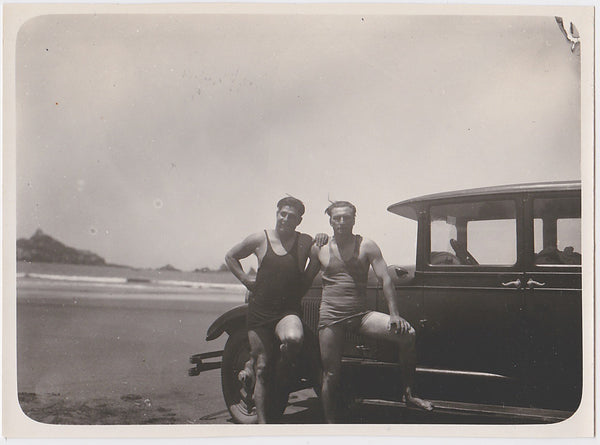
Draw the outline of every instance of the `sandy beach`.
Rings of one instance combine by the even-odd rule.
[[[222,349],[226,340],[226,335],[209,343],[205,341],[206,330],[213,321],[226,310],[243,302],[243,294],[227,291],[135,286],[121,287],[20,279],[17,288],[17,367],[19,399],[24,412],[32,418],[45,423],[79,424],[224,422],[228,416],[221,395],[219,370],[210,371],[197,377],[188,377],[189,356],[196,353]]]

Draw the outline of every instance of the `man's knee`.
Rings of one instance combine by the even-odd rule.
[[[287,332],[282,341],[288,348],[295,349],[299,349],[303,342],[303,333],[296,331]]]

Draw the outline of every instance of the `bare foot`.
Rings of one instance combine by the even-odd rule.
[[[404,400],[408,406],[416,407],[425,411],[432,411],[434,407],[432,403],[426,400],[421,399],[413,396],[411,395],[405,395]]]
[[[254,385],[254,373],[252,369],[246,367],[238,373],[238,379],[242,384],[247,394],[252,394]]]

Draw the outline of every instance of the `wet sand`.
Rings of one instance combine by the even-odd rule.
[[[18,389],[22,408],[31,418],[46,423],[86,424],[147,423],[224,423],[229,418],[221,394],[219,369],[194,377],[188,376],[189,356],[196,353],[223,349],[227,335],[211,342],[205,342],[206,330],[213,321],[226,310],[243,302],[243,295],[222,291],[178,289],[126,288],[37,282],[33,280],[19,283],[17,290],[17,361]]]

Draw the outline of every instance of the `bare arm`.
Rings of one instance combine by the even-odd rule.
[[[383,292],[387,302],[390,313],[390,325],[387,329],[394,329],[395,331],[406,332],[410,329],[410,324],[399,315],[396,299],[396,292],[391,278],[388,273],[387,265],[378,246],[374,242],[369,240],[365,246],[367,249],[367,255],[376,275],[383,282]]]
[[[318,257],[320,249],[319,245],[313,244],[311,247],[309,258],[309,262],[307,267],[303,275],[303,295],[307,292],[320,269],[321,265]]]
[[[230,270],[243,285],[247,287],[250,291],[254,291],[255,280],[243,270],[240,260],[249,256],[255,254],[263,239],[262,233],[257,233],[249,236],[241,242],[232,247],[227,253],[225,257],[225,261]]]

